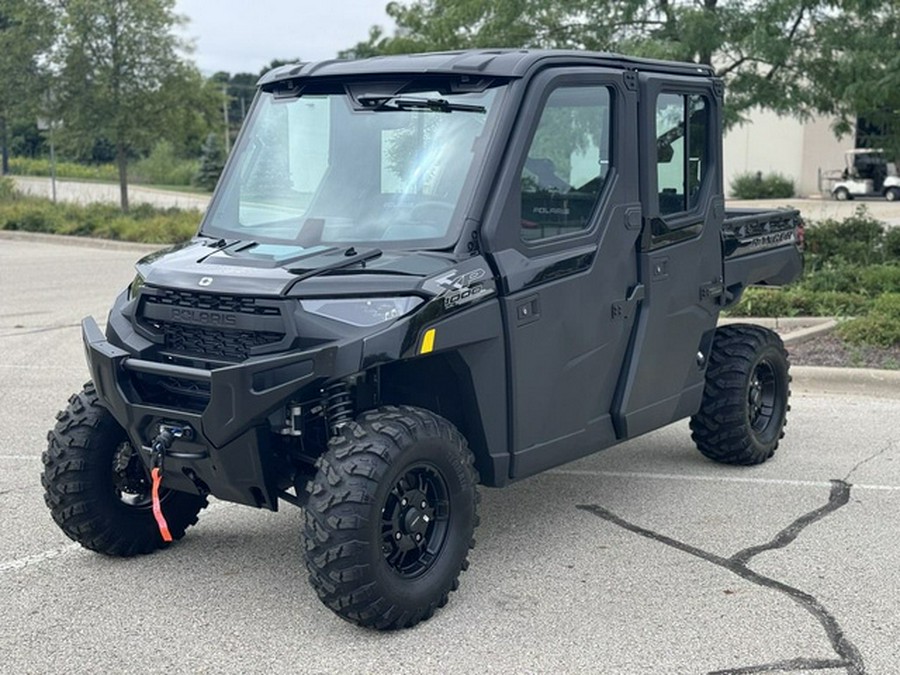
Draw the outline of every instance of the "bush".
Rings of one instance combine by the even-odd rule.
[[[118,207],[110,204],[54,204],[48,199],[21,196],[9,201],[0,201],[0,229],[99,237],[129,241],[155,243],[176,243],[190,239],[196,231],[202,214],[195,210],[161,209],[144,204],[137,205],[127,214],[123,214]]]
[[[838,326],[837,331],[840,337],[853,344],[865,344],[886,347],[900,346],[900,293],[886,294],[875,300],[868,315],[845,322]]]
[[[761,172],[754,173],[746,173],[737,175],[731,182],[731,192],[733,197],[737,199],[764,199],[787,198],[793,197],[795,193],[793,180],[774,172],[763,176]]]
[[[76,180],[87,180],[118,181],[118,174],[116,166],[111,163],[107,164],[87,165],[57,161],[56,166],[56,174],[58,178],[66,178]],[[14,175],[50,177],[50,163],[48,159],[38,159],[18,157],[14,157],[9,160],[10,173]]]
[[[173,145],[168,141],[163,140],[157,143],[148,157],[138,160],[133,166],[130,173],[135,183],[142,183],[162,185],[183,186],[191,185],[192,179],[198,168],[198,162],[193,160],[186,160],[176,156]]]
[[[872,297],[885,293],[900,292],[900,265],[892,264],[882,264],[865,266],[842,264],[829,264],[817,270],[808,270],[800,284],[803,289],[816,292],[827,291],[846,293],[859,293]]]
[[[900,227],[894,227],[887,231],[884,236],[883,249],[884,255],[886,260],[891,260],[900,262]]]
[[[13,181],[9,177],[0,176],[0,201],[8,201],[17,198],[18,194],[15,188]]]
[[[776,288],[750,288],[745,291],[740,303],[728,311],[730,316],[781,317],[808,316],[854,316],[866,313],[873,302],[865,294],[827,291],[813,291],[797,286],[780,289]]]
[[[865,206],[859,206],[853,216],[840,221],[832,219],[816,222],[805,229],[805,244],[807,255],[807,265],[816,270],[827,264],[871,265],[893,260],[900,261],[900,257],[888,252],[885,239],[885,229],[882,223],[869,215]],[[892,248],[894,243],[892,234]]]

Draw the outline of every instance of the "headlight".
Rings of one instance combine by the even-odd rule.
[[[128,291],[128,299],[134,299],[138,294],[141,288],[145,284],[145,279],[138,273],[130,285]]]
[[[370,327],[396,319],[403,316],[422,304],[423,300],[417,297],[407,297],[342,299],[304,300],[300,302],[302,308],[309,313],[337,320],[352,325],[362,327]]]

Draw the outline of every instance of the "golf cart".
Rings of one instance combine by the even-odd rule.
[[[883,196],[889,201],[900,200],[900,177],[895,163],[888,160],[884,150],[863,148],[846,151],[846,168],[838,175],[827,177],[831,180],[830,193],[837,201],[844,201],[858,197],[878,197]]]

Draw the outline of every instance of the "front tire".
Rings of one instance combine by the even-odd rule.
[[[690,419],[693,440],[702,454],[717,462],[740,465],[752,465],[761,463],[772,457],[783,435],[790,392],[789,362],[781,338],[772,331],[755,325],[733,324],[716,329],[700,411]]]
[[[850,200],[852,196],[851,197],[850,191],[843,187],[835,189],[833,193],[834,198],[838,201],[846,201]]]
[[[132,449],[126,432],[100,403],[93,383],[88,383],[80,393],[70,397],[68,407],[57,415],[57,424],[48,434],[48,449],[41,455],[44,466],[41,479],[45,492],[44,498],[54,520],[67,536],[88,549],[111,556],[129,556],[148,553],[165,546],[152,513],[149,476],[137,452]],[[182,539],[187,527],[197,522],[197,515],[207,504],[206,497],[168,490],[160,490],[161,505],[173,539]]]
[[[889,187],[885,192],[885,197],[887,200],[892,202],[900,200],[900,188],[894,187]]]
[[[478,477],[466,441],[450,422],[426,410],[403,406],[379,408],[342,427],[318,462],[318,473],[308,486],[309,498],[305,511],[305,556],[310,582],[323,603],[344,619],[361,626],[385,630],[410,627],[431,617],[436,609],[447,604],[449,593],[457,589],[459,574],[468,567],[467,557],[478,521]]]

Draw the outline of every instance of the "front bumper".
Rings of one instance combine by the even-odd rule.
[[[191,439],[178,439],[166,453],[164,480],[169,488],[191,492],[207,491],[221,499],[276,510],[278,487],[275,466],[264,435],[270,433],[267,418],[308,387],[310,391],[335,375],[337,354],[340,346],[336,344],[308,351],[254,358],[239,364],[208,370],[143,360],[110,343],[93,318],[89,317],[82,322],[82,332],[89,370],[103,404],[126,431],[135,447],[140,448],[144,461],[149,464],[150,444],[160,423],[185,425],[192,430]],[[132,379],[136,372],[197,382],[209,387],[209,400],[201,412],[191,412],[144,401]]]

